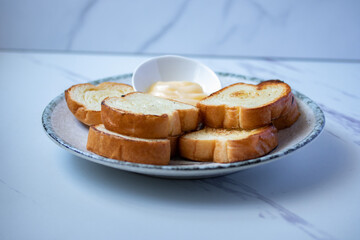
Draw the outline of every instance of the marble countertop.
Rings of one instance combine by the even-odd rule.
[[[358,239],[360,232],[360,119],[360,62],[298,61],[270,59],[222,58],[196,58],[216,71],[236,73],[266,79],[281,79],[319,104],[325,113],[326,123],[323,133],[311,144],[280,160],[222,177],[199,180],[168,180],[134,174],[96,164],[76,157],[55,145],[45,134],[41,122],[42,111],[49,102],[71,85],[110,76],[132,72],[137,65],[150,56],[146,55],[74,54],[0,51],[0,84],[2,91],[0,98],[3,108],[0,123],[1,162],[0,167],[0,239],[221,239]]]

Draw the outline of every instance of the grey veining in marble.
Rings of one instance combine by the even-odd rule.
[[[36,64],[44,67],[48,69],[54,69],[58,71],[68,79],[69,79],[74,83],[80,83],[86,81],[90,81],[91,79],[78,73],[72,71],[57,65],[44,62],[34,57],[29,56],[25,56],[25,58],[31,61]]]
[[[81,9],[80,14],[79,12],[78,17],[72,27],[69,33],[68,40],[66,48],[66,50],[71,50],[72,48],[73,42],[76,37],[77,34],[80,30],[83,24],[85,24],[86,17],[88,13],[95,5],[98,1],[99,0],[87,0],[84,5]]]
[[[305,233],[313,239],[319,240],[321,239],[326,240],[335,239],[334,237],[324,231],[319,229],[311,223],[295,213],[280,204],[265,196],[255,189],[243,183],[239,182],[235,180],[230,177],[221,177],[221,178],[202,180],[204,183],[216,188],[221,191],[223,191],[232,194],[241,199],[246,201],[248,199],[255,199],[271,207],[272,212],[263,213],[259,212],[259,217],[263,218],[267,215],[275,216],[279,216],[287,223],[297,228]]]
[[[167,53],[228,56],[295,57],[304,58],[360,59],[360,29],[358,25],[360,18],[358,12],[360,2],[355,0],[305,1],[286,0],[274,1],[250,0],[199,0],[195,1],[183,0],[165,1],[161,0],[113,1],[84,0],[74,1],[66,0],[62,2],[37,0],[26,2],[20,0],[0,1],[0,49],[36,49],[45,50],[144,53]]]
[[[172,18],[156,33],[148,39],[141,45],[137,51],[139,53],[145,52],[150,46],[168,32],[181,17],[186,9],[187,5],[189,4],[190,0],[184,0],[178,8],[176,12]]]

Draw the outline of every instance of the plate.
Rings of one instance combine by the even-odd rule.
[[[126,162],[103,157],[86,150],[88,127],[79,122],[68,109],[63,93],[52,100],[45,108],[42,117],[42,123],[46,133],[56,144],[73,154],[96,163],[123,170],[157,177],[185,179],[194,179],[219,176],[228,174],[252,167],[258,166],[282,158],[306,145],[316,138],[324,128],[325,122],[325,118],[323,113],[319,106],[313,101],[304,95],[297,91],[293,90],[295,96],[298,104],[301,115],[296,123],[289,128],[279,131],[279,145],[270,153],[261,157],[249,160],[233,163],[223,164],[208,162],[197,162],[184,159],[180,157],[172,159],[169,165],[163,166]],[[253,78],[235,74],[218,72],[217,74],[223,87],[238,82],[242,82],[256,84],[262,81],[261,79]],[[90,82],[95,85],[106,81],[111,81],[131,84],[132,74],[126,74]]]

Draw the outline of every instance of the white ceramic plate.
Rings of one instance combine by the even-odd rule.
[[[171,160],[170,165],[162,166],[133,163],[106,158],[95,154],[86,150],[86,144],[88,131],[88,127],[79,122],[72,114],[68,108],[63,94],[59,95],[48,104],[43,113],[42,118],[43,127],[50,138],[57,144],[73,154],[85,159],[104,165],[123,170],[147,175],[170,178],[201,178],[218,176],[228,174],[265,163],[273,161],[289,154],[309,143],[320,134],[325,124],[324,114],[317,104],[303,94],[293,90],[298,103],[301,115],[297,122],[289,128],[279,131],[279,144],[277,148],[270,153],[262,157],[244,161],[226,164],[196,162],[187,160],[179,157]],[[238,82],[244,82],[256,84],[262,80],[228,73],[217,73],[223,87]],[[131,80],[132,74],[128,74],[99,80],[90,83],[97,84],[106,81],[113,81],[131,84]]]

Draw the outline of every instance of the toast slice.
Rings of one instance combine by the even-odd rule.
[[[119,134],[106,129],[103,124],[90,126],[87,143],[87,149],[90,151],[102,156],[113,159],[145,164],[166,165],[169,163],[171,154],[175,152],[176,141],[177,137],[172,137],[168,139],[143,139]]]
[[[106,98],[102,103],[101,113],[103,123],[108,130],[134,137],[155,139],[164,138],[171,136],[177,136],[185,132],[194,130],[198,127],[200,120],[199,109],[196,107],[191,105],[138,92],[134,92],[125,95],[122,97],[114,97]]]
[[[289,127],[295,123],[300,116],[300,114],[297,103],[294,96],[293,96],[291,92],[292,98],[291,105],[289,109],[286,112],[282,113],[280,117],[276,119],[273,120],[273,125],[279,130]]]
[[[88,83],[82,84],[78,84],[71,87],[65,91],[65,97],[68,107],[70,110],[78,120],[87,125],[93,125],[102,123],[101,120],[101,102],[104,98],[112,96],[121,96],[127,93],[134,91],[132,87],[126,84],[110,82],[105,82],[96,86],[92,84]]]
[[[224,88],[212,94],[201,101],[197,105],[206,126],[214,128],[239,129],[253,129],[271,124],[273,120],[278,118],[284,113],[288,113],[293,100],[293,96],[289,85],[279,80],[269,80],[256,85],[241,83],[237,83]]]
[[[191,160],[200,161],[208,161],[220,163],[228,163],[246,160],[262,156],[273,150],[278,144],[277,130],[272,124],[261,128],[250,130],[235,130],[208,128],[186,134],[180,137],[179,142],[179,147],[180,155]]]

